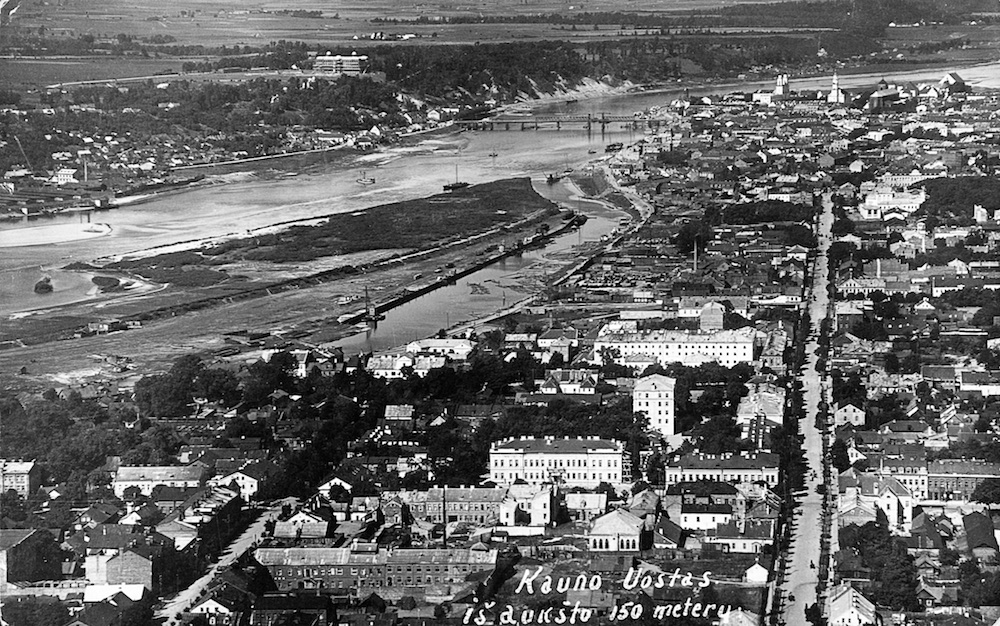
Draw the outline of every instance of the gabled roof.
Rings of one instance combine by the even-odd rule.
[[[963,523],[966,532],[968,549],[971,550],[982,548],[989,548],[997,552],[1000,547],[994,534],[994,530],[992,520],[987,516],[982,513],[975,512],[967,515],[963,516]]]
[[[612,535],[637,534],[642,527],[643,521],[637,516],[623,509],[617,509],[608,513],[598,517],[593,521],[589,535]]]

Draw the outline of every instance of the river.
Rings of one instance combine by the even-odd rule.
[[[539,181],[548,173],[582,165],[602,154],[606,143],[636,141],[638,133],[615,125],[603,132],[564,127],[560,130],[480,131],[431,137],[412,145],[337,160],[337,164],[312,168],[295,176],[231,175],[225,184],[212,185],[136,205],[94,213],[93,220],[106,223],[113,229],[109,236],[54,245],[5,248],[0,251],[0,314],[11,314],[39,307],[42,298],[25,288],[44,276],[51,276],[60,304],[94,297],[92,288],[76,274],[57,269],[73,261],[88,261],[181,242],[241,233],[281,222],[360,210],[376,205],[435,194],[456,177],[474,183],[525,175]],[[598,239],[616,226],[618,214],[588,203],[580,207],[593,218],[581,230],[557,238],[543,249],[513,257],[391,311],[376,330],[344,341],[348,349],[381,349],[431,334],[440,328],[486,315],[528,294],[501,286],[515,275],[580,242]],[[535,104],[540,112],[624,115],[664,104],[684,93],[678,90]],[[960,70],[972,85],[1000,87],[1000,62]],[[0,224],[2,231],[46,224],[70,224],[84,219],[78,214],[66,214],[38,221]],[[767,82],[730,84],[708,84],[690,92],[696,94],[767,88]],[[829,89],[830,77],[792,80],[791,89]],[[538,191],[556,201],[567,201],[569,191],[562,185],[535,184]],[[939,69],[887,75],[903,80],[934,79],[946,73]],[[842,76],[841,85],[847,87],[873,83],[881,75]],[[377,182],[369,187],[361,187],[355,182],[363,170]],[[472,296],[470,283],[483,284],[490,292]]]

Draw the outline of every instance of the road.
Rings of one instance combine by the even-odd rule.
[[[220,557],[208,570],[203,576],[199,578],[187,588],[165,601],[165,605],[156,612],[156,619],[165,626],[178,626],[181,622],[177,617],[181,611],[188,609],[208,586],[217,573],[232,565],[237,559],[250,549],[263,533],[265,525],[268,521],[275,519],[280,515],[283,505],[288,504],[294,508],[297,504],[297,500],[293,497],[278,502],[261,514],[239,537],[229,544]]]
[[[823,432],[816,427],[816,416],[828,382],[816,369],[821,321],[828,316],[828,257],[833,219],[832,204],[826,196],[818,227],[819,246],[813,269],[813,285],[808,302],[811,325],[811,331],[806,349],[806,362],[799,378],[802,384],[805,415],[799,427],[804,437],[804,455],[809,469],[803,491],[797,494],[798,504],[793,516],[790,548],[786,558],[783,583],[781,589],[784,604],[783,620],[786,625],[805,624],[805,608],[817,602],[818,564],[820,563],[823,496],[815,490],[823,480]]]

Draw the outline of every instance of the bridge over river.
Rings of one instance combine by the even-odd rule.
[[[602,131],[615,124],[619,124],[623,128],[648,128],[657,130],[672,123],[675,118],[644,115],[614,115],[602,113],[572,114],[532,114],[520,115],[507,113],[479,120],[462,120],[454,122],[457,126],[477,130],[537,130],[543,127],[554,127],[560,131],[564,125],[570,128],[585,128],[589,130],[598,125]]]

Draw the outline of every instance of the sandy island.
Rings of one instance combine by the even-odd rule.
[[[57,224],[19,229],[4,230],[0,232],[0,248],[20,247],[58,244],[105,236],[112,232],[111,226],[104,223],[88,223],[84,224]]]

